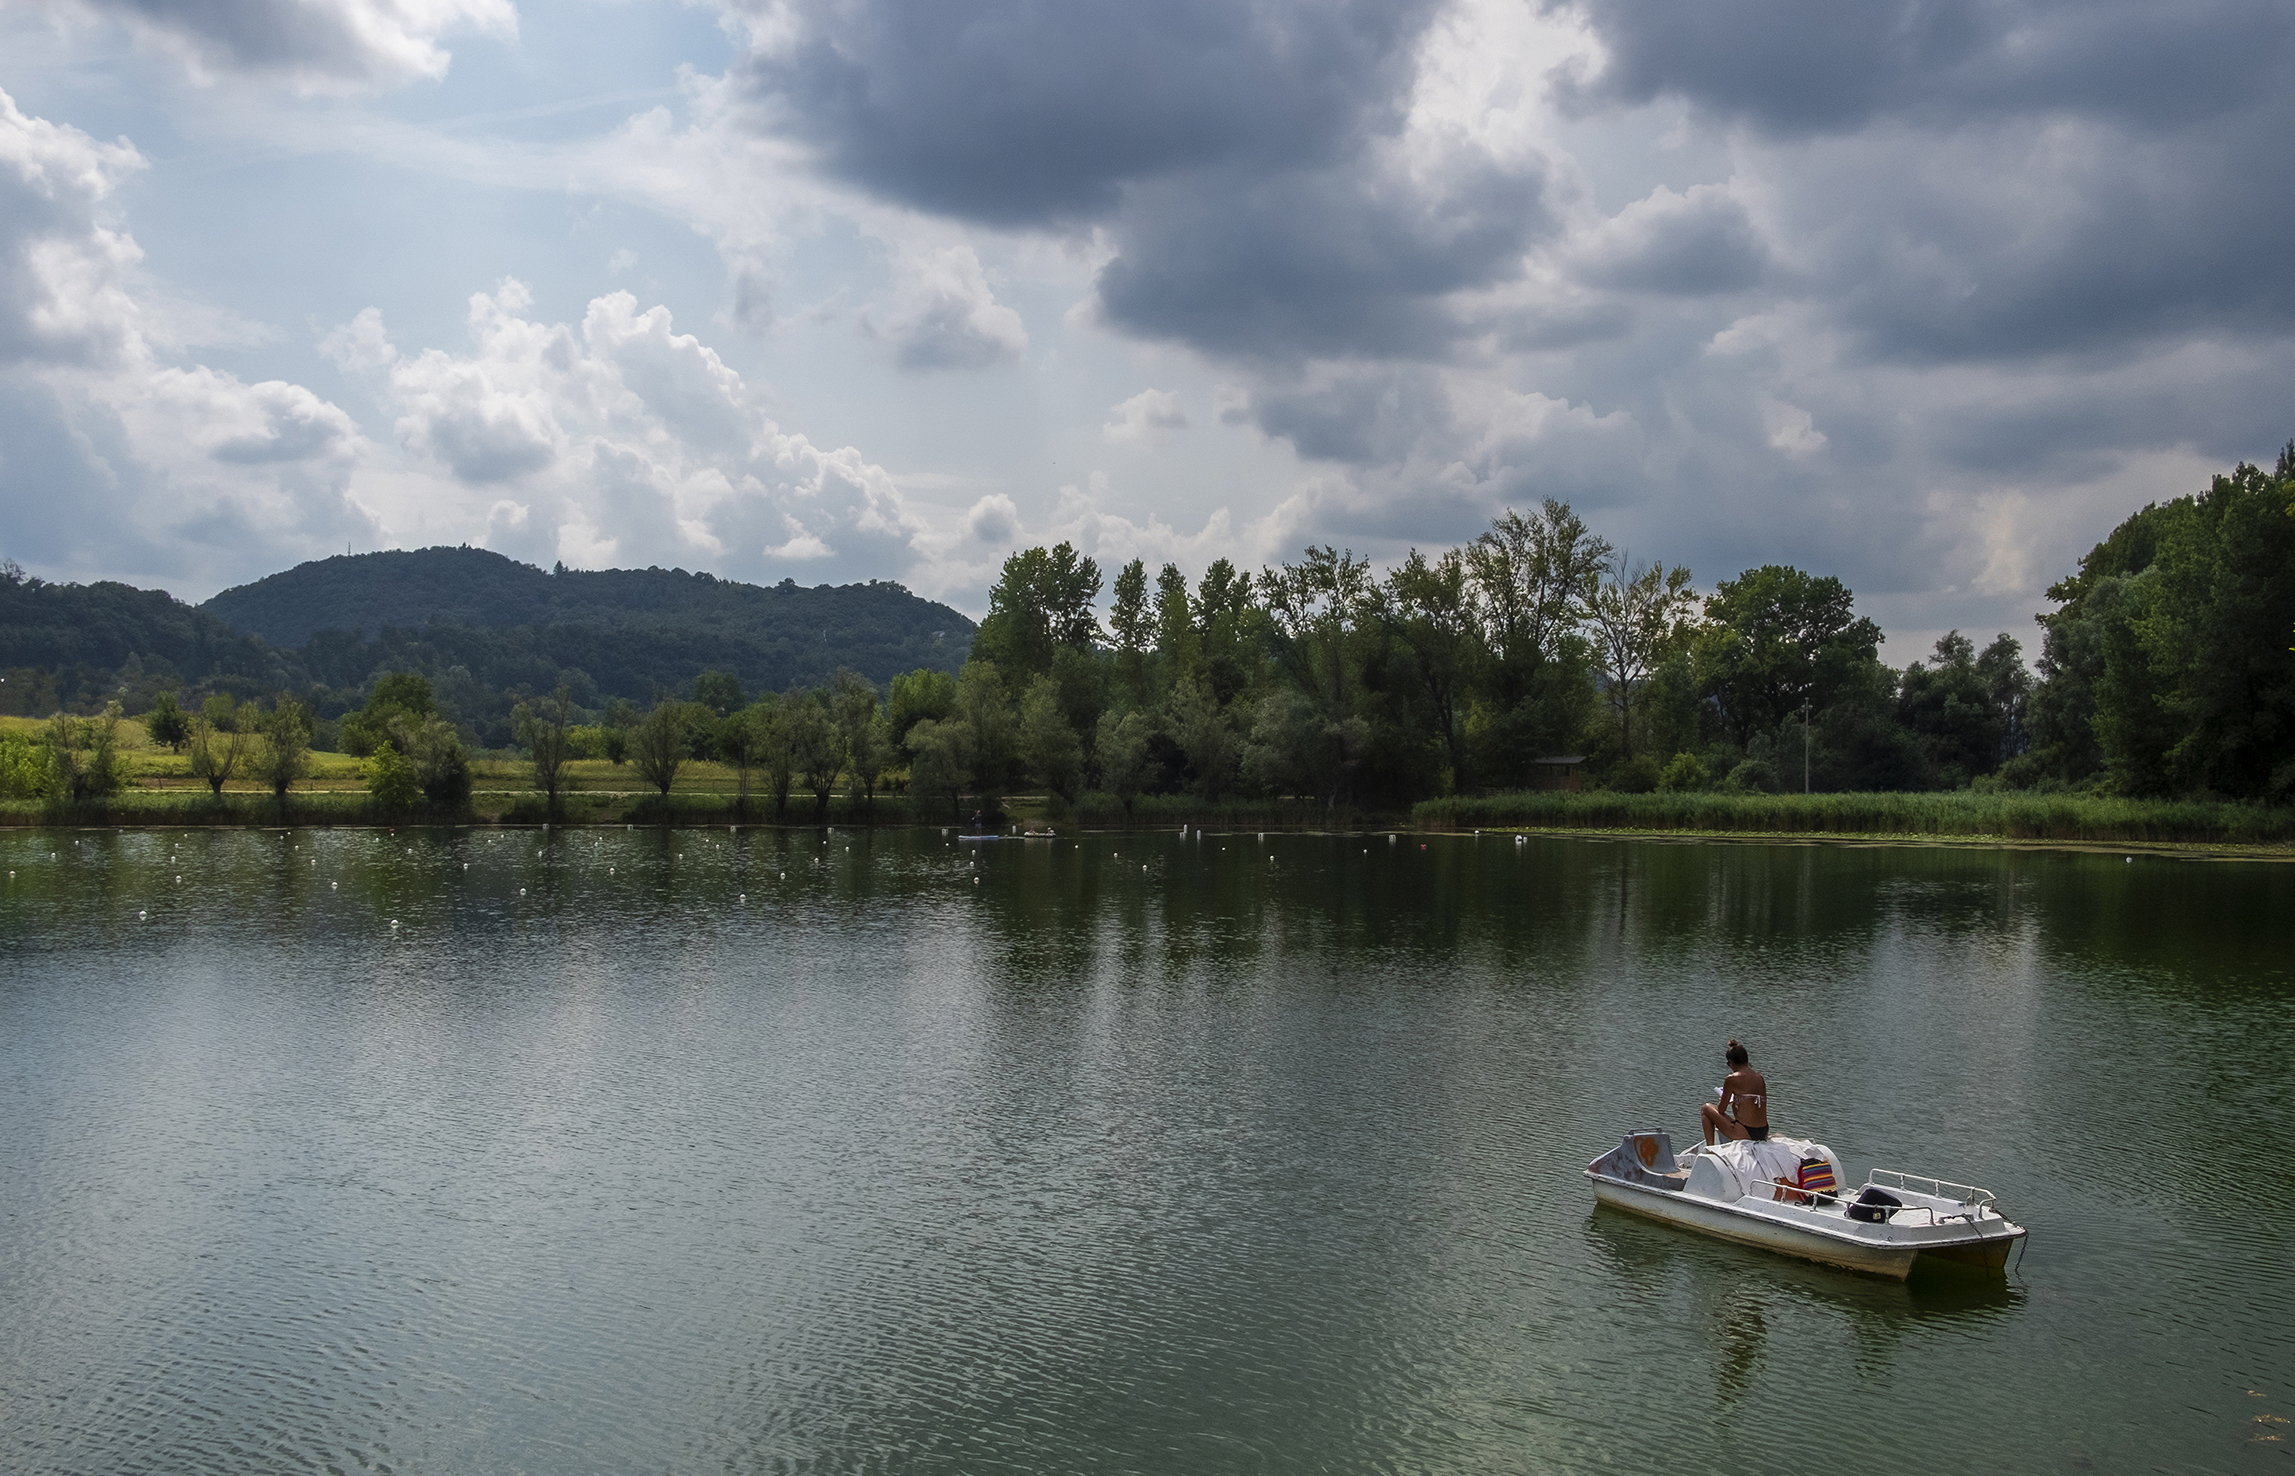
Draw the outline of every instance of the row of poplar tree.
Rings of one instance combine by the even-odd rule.
[[[1152,578],[1137,559],[1117,572],[1103,620],[1101,569],[1067,545],[1026,550],[1006,560],[968,663],[956,681],[924,672],[895,683],[886,748],[930,797],[994,796],[1028,784],[1070,801],[1095,788],[1127,803],[1141,792],[1315,797],[1329,804],[1395,805],[1428,795],[1530,787],[1574,757],[1596,781],[1621,789],[1848,790],[2026,789],[2287,802],[2295,780],[2295,441],[2269,470],[2244,463],[2200,493],[2149,505],[2129,518],[2050,591],[2036,675],[2005,632],[1982,647],[1956,631],[1900,671],[1879,660],[1881,633],[1839,579],[1769,564],[1697,592],[1687,568],[1634,564],[1560,501],[1504,516],[1465,547],[1411,555],[1380,579],[1366,561],[1327,546],[1253,574],[1218,560],[1193,585],[1168,563]]]

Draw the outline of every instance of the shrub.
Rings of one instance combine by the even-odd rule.
[[[1777,774],[1769,762],[1757,759],[1747,759],[1734,766],[1720,786],[1725,793],[1775,793],[1779,786]]]
[[[1686,751],[1679,753],[1666,765],[1659,778],[1657,788],[1661,791],[1671,793],[1700,791],[1709,787],[1711,775],[1705,764],[1697,755]]]
[[[1608,787],[1621,793],[1634,794],[1648,793],[1658,788],[1662,776],[1660,768],[1654,757],[1640,753],[1624,759],[1611,770],[1608,779]]]
[[[45,790],[49,772],[49,754],[45,745],[20,733],[10,732],[0,735],[0,799],[29,799],[39,797]]]
[[[375,804],[386,811],[403,811],[412,809],[424,796],[415,766],[399,753],[390,742],[384,741],[366,761],[367,789]]]

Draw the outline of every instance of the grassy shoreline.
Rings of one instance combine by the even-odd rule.
[[[2001,793],[1759,795],[1574,793],[1543,791],[1428,800],[1403,813],[1327,807],[1314,800],[1231,799],[1211,803],[1185,795],[1140,796],[1129,813],[1111,796],[1092,792],[1070,807],[1042,797],[1014,796],[1005,801],[1006,820],[1073,830],[1147,830],[1184,826],[1229,831],[1487,830],[1620,839],[2147,848],[2295,859],[2295,809],[2217,803]],[[38,799],[0,800],[0,828],[56,826],[137,828],[203,826],[276,828],[405,825],[893,826],[957,824],[957,810],[920,816],[904,793],[880,794],[872,804],[840,794],[822,814],[808,795],[795,795],[782,813],[755,792],[743,806],[731,771],[697,764],[669,796],[626,788],[628,770],[579,773],[555,811],[507,765],[488,764],[469,806],[458,812],[385,812],[341,775],[327,774],[281,801],[264,792],[234,786],[219,801],[202,786],[162,773],[108,800],[63,808]]]
[[[1794,838],[1929,840],[2277,848],[2295,847],[2295,810],[2219,803],[2006,793],[1755,795],[1533,792],[1425,801],[1413,808],[1413,821],[1422,828]]]

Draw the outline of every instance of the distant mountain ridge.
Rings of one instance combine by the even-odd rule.
[[[0,568],[0,667],[50,672],[68,702],[169,681],[221,685],[250,694],[306,689],[329,712],[385,671],[413,669],[471,690],[471,711],[504,705],[474,691],[545,690],[565,678],[586,706],[622,697],[640,703],[684,689],[705,669],[729,671],[752,693],[823,684],[842,666],[880,685],[916,667],[956,671],[970,649],[975,624],[958,612],[886,580],[840,586],[753,585],[675,569],[546,571],[479,548],[440,548],[324,558],[224,592],[195,608],[163,592],[114,583],[56,584]]]
[[[969,649],[974,623],[948,606],[922,599],[890,580],[840,586],[754,585],[676,569],[544,570],[481,548],[445,547],[324,558],[220,593],[198,609],[277,647],[300,647],[315,680],[336,685],[365,679],[364,651],[374,646],[431,648],[438,663],[464,666],[488,685],[536,684],[544,666],[582,670],[604,694],[641,700],[712,668],[733,672],[752,691],[823,682],[841,665],[879,682],[920,666],[955,670]]]

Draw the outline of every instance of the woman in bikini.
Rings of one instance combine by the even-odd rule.
[[[1731,1069],[1720,1090],[1720,1101],[1701,1106],[1701,1125],[1706,1145],[1711,1146],[1719,1135],[1721,1139],[1763,1141],[1769,1136],[1769,1122],[1766,1110],[1766,1079],[1750,1067],[1748,1051],[1735,1039],[1729,1040],[1724,1058]]]

